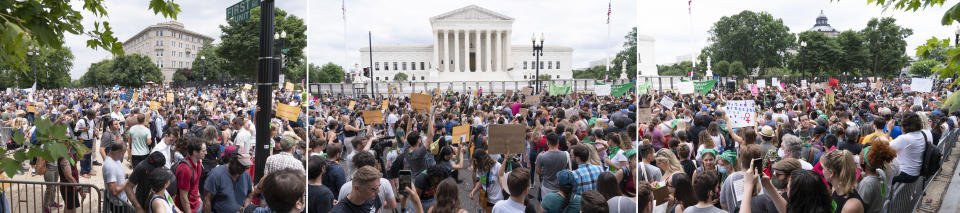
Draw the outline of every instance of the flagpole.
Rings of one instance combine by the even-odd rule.
[[[605,52],[606,60],[605,59],[606,64],[605,65],[606,69],[605,70],[604,81],[605,83],[608,78],[609,74],[609,69],[612,63],[609,56],[610,44],[610,30],[611,32],[610,23],[610,18],[612,11],[612,0],[608,1],[608,6],[607,33],[607,51],[603,51]]]
[[[342,4],[341,9],[342,10],[343,30],[344,41],[343,43],[344,59],[342,67],[345,71],[349,64],[347,41],[348,36],[347,29],[346,11],[345,6],[345,0],[342,0]],[[349,75],[352,77],[355,75]],[[355,72],[358,70],[354,70]],[[372,78],[372,74],[371,72],[371,76]],[[372,63],[371,66],[372,68]],[[357,73],[352,73],[355,74]]]

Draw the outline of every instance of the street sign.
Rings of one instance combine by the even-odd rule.
[[[231,6],[226,9],[226,17],[228,21],[234,21],[238,22],[243,21],[250,18],[250,10],[251,10],[260,6],[260,0],[241,0],[241,1]]]

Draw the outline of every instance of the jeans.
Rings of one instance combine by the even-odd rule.
[[[42,203],[44,208],[50,207],[52,203],[56,202],[56,198],[58,187],[54,186],[45,187],[44,195]],[[44,175],[44,182],[58,182],[59,175],[58,170],[56,165],[51,163],[47,163],[47,167],[46,171]]]
[[[89,174],[91,171],[91,163],[92,157],[90,153],[83,155],[83,158],[80,163],[81,167],[79,174],[83,175],[85,174]],[[93,150],[92,148],[93,144],[93,140],[83,140],[83,143],[88,149]]]
[[[422,209],[428,209],[436,203],[436,200],[434,199],[430,199],[426,200],[421,200],[421,203]],[[414,212],[412,209],[413,205],[411,200],[407,200],[406,211],[408,213]]]
[[[907,174],[903,172],[900,172],[900,174],[896,176],[893,177],[891,181],[892,182],[891,185],[893,184],[900,183],[912,183],[918,180],[919,176],[914,176]]]

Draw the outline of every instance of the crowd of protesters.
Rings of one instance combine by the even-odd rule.
[[[881,213],[884,201],[898,184],[910,184],[922,179],[927,165],[940,162],[925,162],[924,151],[931,148],[957,127],[958,114],[942,107],[950,90],[945,82],[935,83],[931,92],[909,91],[900,86],[911,84],[905,79],[879,82],[831,82],[803,84],[798,83],[764,88],[754,91],[740,84],[732,87],[719,87],[703,93],[679,94],[673,91],[650,91],[639,98],[643,113],[651,113],[649,119],[640,120],[639,129],[641,161],[637,196],[639,212],[857,212]],[[731,116],[727,116],[727,101],[754,101],[756,115],[745,127],[734,128]],[[655,197],[665,187],[669,191],[665,197]],[[675,101],[674,106],[671,101],[661,102],[665,97]]]
[[[503,212],[634,212],[636,208],[637,146],[637,114],[633,92],[623,96],[598,96],[580,93],[550,96],[545,91],[535,103],[526,103],[533,94],[494,94],[479,92],[426,92],[433,97],[428,110],[414,110],[411,97],[396,94],[376,98],[321,94],[309,95],[303,91],[276,90],[270,115],[275,115],[279,104],[302,107],[296,119],[271,116],[268,156],[256,156],[255,145],[257,110],[255,92],[241,87],[217,88],[199,89],[148,88],[138,89],[74,89],[7,92],[3,94],[0,115],[4,132],[33,136],[41,119],[68,127],[67,136],[91,150],[84,153],[68,146],[68,155],[49,163],[31,159],[20,173],[37,173],[39,163],[45,181],[71,183],[103,175],[103,205],[111,212]],[[44,193],[42,212],[76,212],[91,193],[79,187],[49,187]],[[524,128],[524,150],[493,150],[490,145],[503,146],[501,142],[489,140],[489,126],[499,124],[521,124]],[[253,168],[257,157],[266,157],[263,178],[255,182]],[[40,144],[18,144],[6,137],[3,142],[10,150],[37,148]],[[468,125],[470,135],[454,142],[453,128]],[[383,121],[364,121],[363,111],[381,111]],[[467,193],[470,200],[461,200],[459,195]]]
[[[524,103],[528,95],[518,92],[511,94],[486,94],[478,92],[429,92],[432,98],[427,110],[416,110],[410,97],[403,95],[373,98],[339,97],[321,97],[319,107],[309,115],[317,128],[311,130],[308,197],[309,212],[425,212],[442,213],[485,212],[634,212],[635,206],[633,179],[636,175],[636,109],[634,96],[598,96],[576,93],[552,96],[544,93],[536,103]],[[495,151],[492,146],[502,146],[498,141],[489,141],[490,125],[519,124],[524,128],[524,150]],[[381,111],[383,121],[364,120],[364,111]],[[454,135],[454,127],[469,126],[469,136]],[[460,200],[463,193],[468,193],[467,200]]]

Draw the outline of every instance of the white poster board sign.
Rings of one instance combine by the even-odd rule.
[[[913,104],[913,105],[917,105],[922,106],[923,102],[922,104],[922,98],[918,97],[914,97]]]
[[[681,94],[691,94],[695,92],[695,89],[694,82],[689,81],[687,82],[681,82],[679,83],[678,92]]]
[[[729,120],[729,124],[733,128],[737,128],[751,126],[755,126],[756,120],[756,108],[755,104],[753,100],[740,100],[736,101],[726,101],[726,115]]]
[[[595,85],[594,90],[596,95],[599,96],[609,96],[611,93],[611,85]]]
[[[664,97],[660,100],[660,104],[668,108],[673,108],[676,103],[675,101],[668,97]]]
[[[913,91],[925,93],[931,92],[933,84],[933,80],[932,79],[922,78],[913,78],[911,83],[910,88]]]
[[[808,84],[806,80],[802,80],[801,83],[801,88],[804,89],[808,88]]]
[[[784,89],[781,86],[781,84],[778,78],[774,77],[773,79],[772,77],[772,86],[776,87],[781,90]]]
[[[766,83],[765,79],[758,79],[757,82],[757,86],[761,89],[765,88],[767,86]]]

